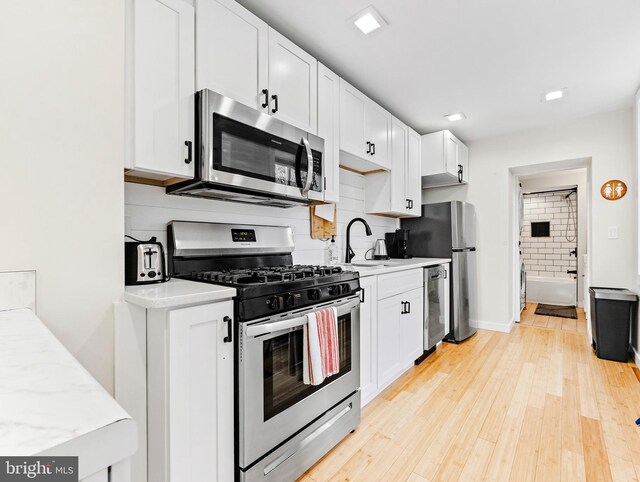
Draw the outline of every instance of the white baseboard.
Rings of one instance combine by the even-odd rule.
[[[636,366],[640,367],[640,354],[636,351],[635,347],[632,346],[632,349],[634,361],[636,365]]]
[[[475,320],[471,322],[472,326],[479,329],[495,331],[506,333],[510,333],[512,329],[513,325],[513,321],[507,324],[479,320]]]

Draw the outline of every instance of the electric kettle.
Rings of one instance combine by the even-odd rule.
[[[377,239],[374,248],[373,259],[378,260],[385,260],[389,259],[389,255],[388,255],[386,243],[384,239]]]

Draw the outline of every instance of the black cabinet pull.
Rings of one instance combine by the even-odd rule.
[[[371,146],[371,155],[375,155],[375,143],[372,143]]]
[[[224,343],[228,343],[232,342],[232,335],[233,331],[232,318],[228,316],[223,317],[223,321],[227,323],[227,336],[223,338]]]
[[[405,199],[405,208],[408,209],[409,209],[409,199]]]
[[[279,110],[278,95],[272,95],[271,97],[274,101],[275,104],[273,110],[272,108],[272,113],[274,113],[274,114]]]
[[[407,313],[408,315],[411,311],[411,306],[410,302],[406,302],[407,306],[406,314]]]
[[[364,303],[365,299],[365,290],[362,288],[360,288],[360,299],[361,303]]]
[[[263,108],[267,108],[269,104],[269,91],[268,89],[264,89],[263,88],[262,93],[265,97],[264,102],[261,104]]]
[[[401,305],[402,305],[401,314],[406,314],[407,312],[407,308],[406,306],[407,302],[403,301],[402,300]]]
[[[457,171],[458,177],[458,182],[461,183],[463,182],[463,167],[462,165],[458,165],[458,173]]]
[[[190,141],[185,141],[185,146],[187,146],[188,150],[188,155],[186,159],[183,161],[187,164],[190,164],[192,161],[192,142]]]
[[[369,154],[371,153],[371,142],[369,141],[366,142],[367,146],[367,150],[366,153]]]

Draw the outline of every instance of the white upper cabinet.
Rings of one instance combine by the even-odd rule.
[[[381,214],[402,217],[421,216],[420,153],[420,136],[396,118],[392,117],[390,133],[390,171],[373,173],[366,176],[365,199],[365,211],[370,214]]]
[[[276,31],[270,27],[269,32],[269,111],[275,117],[310,133],[317,133],[317,60]]]
[[[133,16],[133,22],[128,22],[127,39],[127,48],[130,54],[127,68],[129,97],[127,107],[129,117],[127,138],[129,139],[125,168],[160,180],[175,177],[192,178],[194,173],[193,153],[194,129],[194,8],[182,0],[136,0],[128,14]]]
[[[391,163],[390,182],[390,211],[393,212],[403,213],[407,210],[409,205],[405,189],[406,173],[407,169],[408,149],[407,143],[408,139],[408,127],[396,118],[393,118],[391,125]]]
[[[196,12],[197,90],[208,88],[244,104],[267,113],[305,131],[317,133],[317,60],[273,29],[260,19],[233,0],[196,0]]]
[[[317,105],[318,121],[318,136],[324,138],[324,171],[325,183],[324,200],[328,202],[339,202],[339,167],[340,105],[340,77],[318,62],[318,101]]]
[[[365,128],[365,108],[367,101],[366,96],[342,79],[340,81],[340,150],[347,154],[362,158],[370,155],[370,147],[367,143]]]
[[[340,81],[340,148],[342,152],[341,163],[350,168],[363,172],[381,169],[391,169],[390,156],[391,115],[386,111],[344,80]]]
[[[408,203],[407,214],[418,217],[422,215],[421,208],[422,191],[421,176],[421,138],[419,134],[413,130],[409,128],[408,133],[408,157],[405,172],[405,191]]]
[[[267,24],[233,0],[196,0],[196,90],[208,89],[212,90],[258,110],[264,110],[265,96],[262,91],[268,88],[268,80],[269,64],[268,60],[269,38],[269,28]]]
[[[384,168],[391,169],[390,160],[390,152],[391,118],[391,114],[369,99],[367,99],[365,111],[365,130],[368,139],[371,143],[371,157],[374,163]]]
[[[445,130],[422,136],[422,184],[423,188],[463,184],[468,183],[468,148],[448,130]]]

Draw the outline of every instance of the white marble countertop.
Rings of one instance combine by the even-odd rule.
[[[89,451],[112,454],[116,458],[129,456],[135,452],[137,444],[135,424],[130,417],[99,383],[95,380],[65,348],[30,309],[0,311],[0,455],[22,456],[53,453],[86,457]],[[96,444],[80,444],[81,449],[70,443],[88,434]],[[93,470],[94,461],[84,462],[88,458],[81,458],[81,472]]]
[[[341,264],[339,265],[345,269],[359,272],[361,277],[384,274],[411,269],[437,265],[451,262],[451,258],[412,258],[408,259],[393,259],[377,261],[372,262],[366,266],[356,266],[353,264],[370,263],[367,261],[354,259],[351,265]]]
[[[178,279],[172,279],[168,282],[149,285],[126,286],[124,298],[127,302],[141,306],[145,308],[155,308],[160,309],[225,300],[233,298],[236,294],[236,289],[223,286]]]

